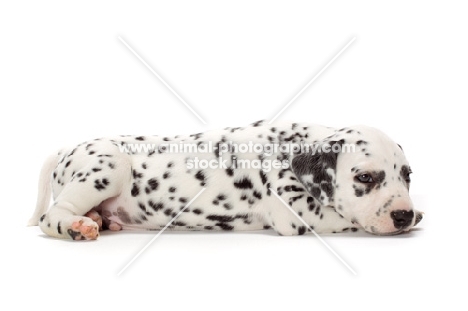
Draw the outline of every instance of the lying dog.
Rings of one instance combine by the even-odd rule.
[[[85,142],[70,150],[63,150],[46,161],[40,175],[38,203],[29,225],[39,225],[43,232],[54,237],[78,240],[96,239],[102,229],[118,230],[133,229],[159,230],[167,227],[177,230],[252,230],[273,228],[279,235],[300,235],[308,231],[302,219],[317,233],[352,231],[364,230],[376,235],[390,235],[408,231],[422,219],[422,213],[415,211],[409,195],[410,176],[411,170],[400,146],[376,129],[363,126],[338,129],[309,124],[281,122],[270,124],[259,121],[246,127],[228,128],[190,135],[170,137],[146,136],[122,136]],[[52,189],[54,202],[47,212]],[[285,203],[297,214],[292,213]]]

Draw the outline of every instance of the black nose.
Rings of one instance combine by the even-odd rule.
[[[407,227],[411,224],[412,221],[414,216],[414,212],[413,211],[399,210],[395,210],[397,211],[392,211],[390,214],[393,220],[395,228],[399,229],[403,229]]]

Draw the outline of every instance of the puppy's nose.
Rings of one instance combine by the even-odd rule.
[[[393,220],[395,228],[399,229],[403,229],[407,227],[411,224],[412,221],[414,216],[414,212],[411,210],[412,211],[402,210],[395,210],[390,213],[390,215]]]

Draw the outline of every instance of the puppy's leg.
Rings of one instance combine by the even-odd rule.
[[[42,215],[39,221],[39,225],[43,232],[51,236],[59,238],[78,240],[95,240],[99,235],[99,229],[100,225],[95,221],[100,219],[95,214],[90,211],[106,199],[117,196],[121,193],[125,181],[129,181],[131,177],[131,168],[130,163],[126,155],[120,154],[114,154],[112,161],[112,168],[106,165],[96,166],[95,162],[82,168],[68,181],[55,199],[54,203],[46,214]],[[90,217],[84,216],[87,212]]]
[[[292,172],[286,172],[284,178],[275,182],[271,190],[278,194],[284,203],[273,194],[268,198],[268,202],[266,203],[267,209],[264,213],[266,224],[270,226],[280,235],[288,236],[295,235],[301,235],[310,232],[309,227],[317,233],[325,233],[340,232],[348,230],[353,231],[357,230],[354,225],[337,213],[333,207],[326,207],[322,205],[309,194],[302,184],[294,178],[289,177],[294,177]],[[302,219],[308,226],[306,226],[301,220]],[[295,211],[295,215],[291,210]]]

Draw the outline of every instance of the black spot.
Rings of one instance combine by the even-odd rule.
[[[157,212],[158,211],[164,208],[164,204],[161,202],[155,203],[151,200],[149,200],[148,203],[151,208],[155,211]]]
[[[173,193],[174,191],[175,193],[176,189],[175,187],[171,187],[167,190],[169,190],[169,192]]]
[[[87,154],[89,155],[93,155],[95,152],[96,151],[91,151]]]
[[[165,210],[164,213],[166,216],[170,216],[173,211],[171,208],[169,208]]]
[[[228,168],[227,167],[226,172],[228,176],[233,176],[234,172],[232,168]]]
[[[358,197],[362,197],[364,194],[364,190],[356,187],[354,190],[355,190],[355,196]]]
[[[215,157],[217,158],[220,157],[220,151],[219,149],[221,142],[216,142],[215,146],[213,148]]]
[[[235,220],[235,217],[226,215],[212,215],[214,214],[206,216],[206,219],[214,221],[225,222],[231,222]]]
[[[143,203],[139,202],[138,205],[140,209],[146,212],[146,207]]]
[[[197,215],[199,215],[203,213],[203,211],[197,208],[193,210],[193,213]]]
[[[142,173],[138,173],[134,168],[132,171],[132,174],[134,179],[139,179],[143,177],[143,174]]]
[[[239,180],[234,182],[234,186],[239,189],[251,189],[253,188],[253,184],[252,183],[248,177],[243,177]]]
[[[215,205],[219,205],[219,201],[217,200],[213,200],[212,204],[213,203]]]
[[[92,171],[94,172],[98,172],[102,170],[103,169],[97,168],[93,168]]]
[[[110,162],[108,164],[109,168],[114,169],[115,168],[115,164]]]
[[[223,194],[221,194],[217,196],[217,199],[220,200],[225,200],[226,198],[227,197]]]
[[[195,174],[195,178],[201,181],[201,186],[204,186],[206,184],[205,180],[205,176],[202,170],[199,171]]]
[[[285,169],[281,169],[283,170],[280,170],[278,174],[278,178],[280,179],[284,178],[285,172],[289,170]]]
[[[256,190],[253,192],[253,196],[258,199],[262,199],[262,195],[259,191],[258,193]]]
[[[142,163],[142,165],[141,165],[143,169],[147,169],[147,164],[146,163]]]
[[[171,176],[169,172],[165,172],[163,175],[163,179],[166,179],[170,177]]]
[[[156,178],[152,178],[150,179],[149,179],[147,183],[148,183],[148,186],[151,191],[154,191],[158,189],[159,185],[159,184]]]
[[[183,197],[179,198],[179,202],[184,203],[188,202],[187,201],[187,199],[188,198]]]
[[[174,163],[173,162],[169,162],[167,165],[168,169],[169,168],[173,167]]]
[[[139,136],[134,138],[136,139],[134,140],[143,141],[145,140],[145,137],[141,136]]]
[[[291,205],[296,201],[302,198],[303,197],[305,196],[302,194],[301,195],[293,197],[292,196],[289,200],[289,205]]]
[[[305,231],[306,233],[306,228],[305,226],[302,226],[298,227],[298,235],[304,235]]]
[[[61,225],[60,220],[57,225],[57,232],[60,234],[62,234]]]
[[[204,135],[202,134],[204,133],[197,133],[195,134],[191,134],[190,137],[194,137],[195,140],[197,140]]]
[[[231,204],[227,203],[226,203],[222,206],[228,210],[231,210],[233,208]]]
[[[72,161],[70,160],[65,164],[65,168],[66,168],[70,165]]]
[[[94,182],[94,187],[99,191],[104,190],[109,183],[109,182],[106,178],[99,180],[100,179],[96,179]]]
[[[260,170],[259,175],[260,173],[261,180],[263,185],[267,182],[267,178],[265,172],[264,174],[263,170]]]
[[[264,121],[265,120],[262,120],[258,121],[252,124],[253,127],[257,127],[261,125]]]
[[[131,191],[131,195],[134,197],[138,196],[140,192],[140,190],[137,184],[135,183],[133,183]]]
[[[229,231],[234,229],[234,227],[225,223],[217,223],[216,226],[219,226],[222,230]]]

